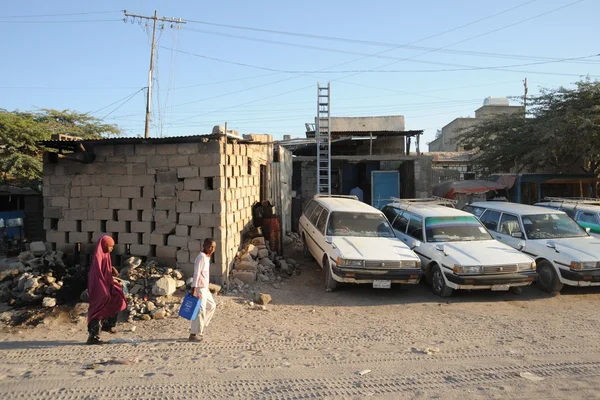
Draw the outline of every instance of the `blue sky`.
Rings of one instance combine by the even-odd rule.
[[[271,133],[278,139],[284,134],[303,137],[304,123],[315,120],[317,82],[332,82],[332,116],[405,115],[407,129],[425,129],[424,142],[433,140],[436,130],[458,117],[472,116],[485,97],[520,96],[523,92],[523,79],[528,78],[530,96],[541,87],[569,86],[583,75],[600,76],[600,57],[561,61],[600,53],[597,43],[600,0],[508,0],[500,2],[430,0],[412,1],[375,0],[367,2],[351,0],[289,2],[278,0],[202,2],[198,1],[23,1],[5,3],[0,13],[0,28],[4,58],[0,66],[0,108],[25,110],[37,108],[76,109],[119,125],[130,135],[144,134],[145,94],[149,62],[150,36],[138,22],[124,24],[122,10],[150,16],[157,8],[160,16],[174,17],[189,21],[182,29],[159,29],[156,79],[151,136],[208,134],[214,125],[227,123],[242,133]],[[257,28],[274,32],[226,27],[220,25]],[[83,13],[79,15],[41,16],[37,15]],[[371,72],[378,68],[387,72]]]

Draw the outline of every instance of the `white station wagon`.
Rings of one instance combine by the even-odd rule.
[[[376,288],[390,288],[392,283],[402,283],[415,284],[419,282],[421,274],[419,257],[402,242],[396,238],[388,221],[382,212],[358,200],[356,196],[324,195],[317,195],[308,204],[300,219],[300,233],[304,243],[305,256],[312,255],[324,270],[326,278],[325,286],[327,291],[335,290],[339,283],[370,283]]]
[[[434,199],[395,199],[395,202],[384,207],[383,212],[391,222],[396,235],[411,247],[420,257],[423,272],[434,293],[443,297],[450,296],[455,289],[490,289],[494,291],[504,291],[511,290],[516,293],[520,293],[521,287],[529,285],[536,279],[535,264],[533,259],[506,245],[495,240],[477,218],[466,212],[448,206],[448,200]]]
[[[537,284],[543,290],[550,293],[560,291],[564,284],[575,286],[600,286],[600,240],[591,236],[564,212],[541,207],[512,203],[490,202],[478,202],[465,206],[465,209],[474,213],[498,240],[522,251],[536,260],[538,276]]]

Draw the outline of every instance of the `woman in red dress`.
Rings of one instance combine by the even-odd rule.
[[[112,265],[110,254],[113,249],[115,244],[113,239],[109,236],[103,236],[98,242],[92,260],[89,272],[88,279],[89,311],[88,309],[88,330],[89,336],[86,344],[101,344],[106,343],[100,340],[100,330],[112,333],[116,333],[115,325],[116,326],[118,313],[126,308],[126,302],[122,287],[113,279],[113,276],[118,276],[118,271]]]

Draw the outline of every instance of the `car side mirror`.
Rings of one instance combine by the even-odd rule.
[[[517,247],[519,251],[523,251],[525,249],[526,245],[526,243],[524,241],[520,241],[517,246]]]
[[[448,255],[445,251],[445,249],[443,245],[439,244],[435,246],[435,249],[441,252],[446,256]]]
[[[411,247],[410,245],[411,250],[416,248],[420,246],[421,244],[421,242],[417,240],[416,239],[413,243],[412,241]]]
[[[326,235],[325,240],[326,243],[331,245],[333,241],[332,238],[333,237],[327,236]]]
[[[591,230],[591,228],[587,227],[586,226],[585,231],[587,234],[590,234]]]
[[[556,245],[554,241],[548,241],[546,244],[547,247],[550,248],[554,249],[558,254],[559,252],[556,247]]]
[[[512,232],[511,235],[511,237],[516,238],[522,238],[523,236],[522,232]]]

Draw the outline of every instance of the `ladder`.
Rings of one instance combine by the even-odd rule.
[[[325,86],[321,86],[318,82],[317,116],[315,122],[315,136],[317,148],[317,194],[322,194],[331,195],[331,152],[330,119],[330,83]]]

